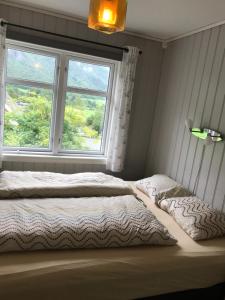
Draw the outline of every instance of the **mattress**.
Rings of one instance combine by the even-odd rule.
[[[57,299],[105,299],[122,300],[133,299],[196,288],[208,287],[225,281],[225,238],[199,242],[195,242],[185,234],[183,230],[174,222],[172,218],[163,211],[156,207],[150,199],[142,193],[136,190],[138,197],[144,201],[147,206],[168,229],[178,241],[177,246],[148,246],[112,249],[92,249],[26,252],[18,253],[8,253],[0,255],[0,299],[26,299],[38,300]]]

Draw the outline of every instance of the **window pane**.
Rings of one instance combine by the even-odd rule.
[[[4,125],[4,146],[11,147],[43,148],[48,148],[50,141],[51,113],[52,112],[53,94],[52,90],[8,84],[6,88],[5,120]]]
[[[63,149],[68,150],[97,151],[101,151],[102,133],[104,120],[106,101],[105,97],[96,96],[92,96],[84,94],[72,93],[67,93],[64,117],[63,144],[62,145]]]
[[[54,82],[55,70],[56,59],[53,57],[42,55],[32,53],[13,49],[8,49],[7,66],[7,76],[19,79],[27,80],[31,81],[35,81],[52,84]]]
[[[109,76],[110,71],[110,67],[96,65],[94,64],[86,63],[78,61],[71,60],[69,61],[68,80],[68,86],[73,87],[88,89],[101,91],[106,92],[107,92]]]

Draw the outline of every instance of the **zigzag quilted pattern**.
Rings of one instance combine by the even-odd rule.
[[[159,206],[171,215],[179,225],[183,228],[185,232],[195,240],[200,240],[209,239],[225,235],[225,214],[213,209],[210,205],[195,197],[179,197],[177,198],[172,198],[166,199],[159,201]]]
[[[0,252],[13,251],[26,251],[46,249],[90,248],[115,247],[120,247],[140,245],[172,245],[176,242],[170,235],[165,228],[156,218],[153,214],[149,211],[133,196],[123,196],[119,197],[99,197],[83,198],[28,200],[14,200],[0,201]]]

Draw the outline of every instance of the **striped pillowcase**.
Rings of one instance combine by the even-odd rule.
[[[225,236],[225,214],[218,211],[212,208],[209,204],[205,203],[201,200],[196,197],[177,197],[179,198],[174,198],[164,199],[157,202],[160,208],[169,213],[185,232],[194,240],[203,240],[212,239],[218,237]]]

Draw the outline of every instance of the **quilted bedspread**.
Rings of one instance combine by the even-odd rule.
[[[32,172],[28,171],[24,172],[17,171],[4,171],[0,173],[0,199],[26,198],[55,197],[76,197],[109,196],[113,196],[134,194],[132,188],[124,181],[120,179],[100,172],[98,173],[91,172],[72,174],[66,174],[46,172]]]
[[[175,244],[175,240],[170,236],[166,229],[156,218],[153,214],[149,211],[132,195],[127,196],[107,197],[69,198],[4,200],[0,200],[0,252],[51,249],[86,248],[121,247],[147,244],[156,245],[170,245]]]
[[[67,175],[43,172],[11,172],[3,171],[0,178],[0,252],[52,249],[122,247],[140,245],[174,245],[176,241],[156,218],[134,195],[133,189],[123,180],[101,173],[87,173]]]

